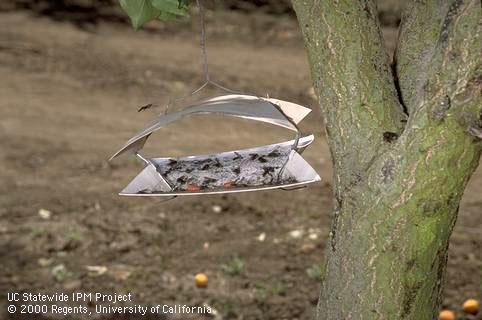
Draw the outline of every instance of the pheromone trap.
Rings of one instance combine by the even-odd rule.
[[[134,196],[173,196],[226,193],[263,190],[280,188],[287,189],[295,188],[321,180],[315,171],[300,155],[303,150],[314,141],[313,135],[301,137],[297,124],[312,110],[296,104],[280,100],[244,95],[223,95],[194,104],[180,111],[160,115],[126,143],[111,159],[126,153],[136,154],[147,165],[122,191],[119,195]],[[187,116],[220,113],[220,114],[273,124],[297,132],[294,140],[270,145],[206,155],[198,155],[174,158],[170,157],[154,158],[142,156],[139,152],[151,134],[155,131]]]

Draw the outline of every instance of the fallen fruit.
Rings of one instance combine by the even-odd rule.
[[[477,314],[479,306],[479,302],[477,300],[473,299],[467,299],[463,304],[463,308],[464,312],[471,314]]]
[[[203,273],[199,273],[195,275],[195,282],[197,287],[202,288],[206,288],[208,284],[208,280],[207,276]]]
[[[455,320],[455,315],[453,311],[449,310],[442,310],[439,314],[438,320]]]

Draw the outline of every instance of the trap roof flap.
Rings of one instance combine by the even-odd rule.
[[[118,151],[110,158],[110,160],[124,153],[135,153],[142,149],[149,135],[155,131],[169,124],[186,116],[194,114],[198,114],[221,113],[226,115],[259,121],[283,127],[294,131],[298,131],[295,125],[297,124],[311,112],[311,109],[289,102],[281,100],[269,98],[263,98],[247,95],[223,95],[194,104],[180,111],[161,115],[147,125],[133,137]]]

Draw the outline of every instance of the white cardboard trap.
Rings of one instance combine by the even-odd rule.
[[[124,145],[111,159],[126,153],[135,154],[145,162],[146,166],[124,189],[120,194],[126,196],[167,196],[198,195],[253,191],[273,189],[288,189],[295,188],[321,180],[315,171],[300,155],[305,148],[314,141],[313,135],[301,137],[297,125],[312,110],[296,104],[276,99],[268,99],[245,95],[224,95],[197,103],[180,111],[158,116]],[[277,125],[296,132],[296,139],[275,144],[214,154],[177,157],[148,158],[140,155],[139,151],[153,132],[187,115],[218,113]]]

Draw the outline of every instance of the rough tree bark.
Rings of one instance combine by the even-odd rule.
[[[442,282],[446,264],[448,243],[457,215],[459,203],[467,182],[478,164],[482,148],[482,100],[480,95],[482,83],[481,0],[415,0],[407,2],[402,18],[394,67],[390,69],[390,60],[384,48],[375,3],[369,0],[292,0],[305,41],[315,90],[319,98],[334,166],[334,200],[333,219],[327,255],[326,269],[317,310],[317,320],[365,319],[435,319],[440,301]]]

